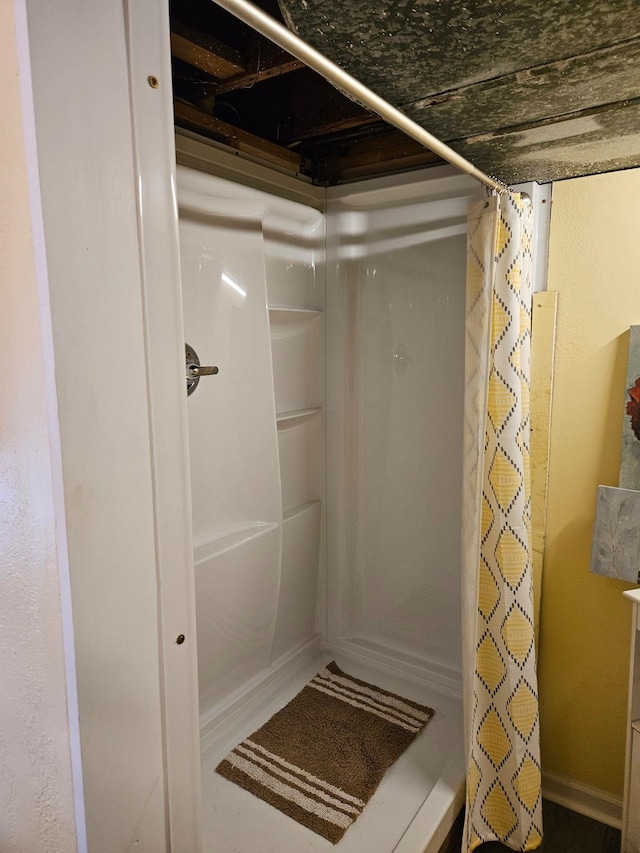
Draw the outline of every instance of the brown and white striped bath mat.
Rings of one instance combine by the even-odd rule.
[[[333,843],[337,843],[362,811],[379,784],[385,772],[429,722],[434,712],[430,709],[347,675],[333,661],[316,675],[308,685],[264,725],[230,752],[217,768],[218,773],[267,802]]]

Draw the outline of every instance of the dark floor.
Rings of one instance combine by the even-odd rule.
[[[538,849],[543,853],[620,853],[621,835],[619,831],[558,805],[544,800],[543,805],[544,841]],[[451,837],[439,853],[461,853],[462,826],[459,820]],[[497,842],[488,842],[477,848],[477,853],[497,853],[511,849]]]

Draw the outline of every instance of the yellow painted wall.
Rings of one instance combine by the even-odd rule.
[[[597,485],[617,485],[629,325],[640,324],[640,169],[621,172],[557,182],[553,187],[548,288],[559,292],[554,391],[551,430],[547,530],[542,601],[539,669],[543,771],[615,796],[622,796],[631,606],[621,595],[627,584],[588,573]]]

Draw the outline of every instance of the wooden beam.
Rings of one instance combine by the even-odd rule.
[[[442,159],[418,143],[398,131],[392,131],[351,143],[348,147],[343,144],[342,151],[328,145],[324,152],[319,148],[315,155],[318,181],[333,184],[343,181],[372,176],[395,171],[442,164]]]
[[[244,56],[239,52],[220,42],[208,34],[183,24],[173,18],[171,25],[171,51],[175,57],[193,66],[210,74],[217,79],[226,79],[246,72],[246,62]]]
[[[534,623],[536,647],[539,641],[541,599],[546,532],[552,403],[558,300],[558,293],[554,291],[533,293],[531,341],[531,405],[530,409],[531,429],[531,493],[532,535],[531,539],[534,600]]]
[[[228,79],[218,87],[217,94],[222,94],[242,88],[250,88],[257,83],[303,68],[304,64],[272,42],[253,31],[248,31],[245,44],[246,64],[246,72]]]
[[[278,63],[267,66],[262,65],[256,68],[256,70],[243,73],[230,78],[216,88],[216,96],[224,93],[251,86],[257,83],[298,70],[304,67],[304,63],[299,60],[292,57],[284,52],[282,52],[282,59]]]
[[[248,132],[235,127],[214,117],[204,113],[194,107],[174,100],[174,108],[176,123],[183,127],[194,130],[214,138],[239,151],[286,168],[293,171],[301,171],[302,163],[300,155]]]
[[[356,163],[347,158],[339,164],[340,168],[335,177],[336,182],[341,182],[393,173],[438,165],[445,165],[445,161],[424,148],[420,151],[409,155],[393,157],[371,161]]]
[[[323,136],[372,125],[380,121],[379,116],[362,110],[349,114],[346,110],[338,114],[325,116],[324,121],[313,124],[309,123],[303,128],[297,121],[298,116],[288,125],[286,133],[282,134],[285,141],[289,144],[294,141],[298,141]],[[299,116],[303,121],[305,120],[305,116]]]

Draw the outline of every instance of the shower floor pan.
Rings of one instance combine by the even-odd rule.
[[[463,803],[464,773],[461,700],[429,684],[392,672],[387,668],[339,653],[325,652],[317,654],[292,677],[269,694],[253,691],[254,699],[236,707],[220,726],[217,738],[207,737],[208,747],[202,754],[202,772],[204,853],[327,853],[332,850],[342,853],[437,853]],[[436,713],[424,731],[389,770],[362,814],[335,846],[259,799],[215,773],[215,767],[227,752],[286,704],[331,658],[352,675],[434,708]]]

